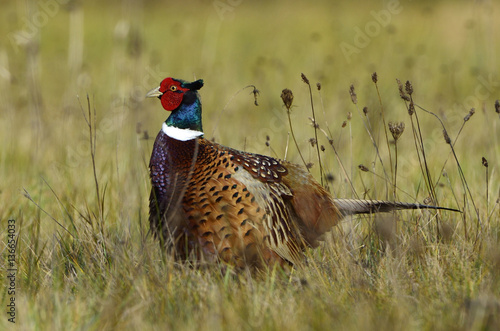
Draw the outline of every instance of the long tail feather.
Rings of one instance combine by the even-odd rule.
[[[364,214],[382,212],[387,212],[395,210],[410,209],[435,209],[459,212],[459,210],[450,208],[427,205],[415,203],[409,203],[375,200],[344,199],[333,199],[335,205],[343,216],[358,214]]]

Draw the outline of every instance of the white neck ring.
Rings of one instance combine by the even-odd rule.
[[[203,132],[189,129],[181,129],[176,127],[170,126],[169,126],[165,123],[163,123],[162,127],[162,131],[168,136],[174,139],[182,141],[185,141],[194,139],[203,135]]]

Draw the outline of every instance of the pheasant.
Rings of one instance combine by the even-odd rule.
[[[203,137],[202,122],[202,107],[198,91],[203,85],[203,79],[192,82],[166,77],[159,86],[147,93],[146,97],[158,97],[164,109],[170,113],[155,141],[149,166],[152,187],[150,196],[149,217],[151,230],[159,239],[162,246],[173,249],[177,258],[224,262],[242,268],[247,266],[259,268],[276,264],[283,265],[297,264],[305,258],[303,252],[306,247],[316,247],[324,234],[330,230],[345,216],[363,213],[383,212],[400,209],[416,209],[420,208],[449,209],[440,207],[408,203],[373,200],[335,199],[302,167],[287,161],[237,150],[209,141]]]

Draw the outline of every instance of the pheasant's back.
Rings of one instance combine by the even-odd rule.
[[[194,252],[197,258],[202,256],[209,259],[220,259],[239,266],[290,262],[295,263],[301,259],[302,250],[306,245],[315,246],[318,238],[336,223],[340,215],[332,201],[330,195],[303,170],[298,166],[265,156],[242,152],[212,143],[203,138],[187,142],[168,142],[172,138],[165,137],[167,144],[159,144],[170,157],[161,159],[169,166],[161,165],[170,173],[162,176],[166,191],[156,205],[163,205],[150,218],[152,225],[162,224],[161,233],[177,249],[177,253],[185,256]],[[187,158],[181,156],[190,152],[196,157]],[[151,169],[159,168],[152,160]],[[152,192],[152,205],[155,205],[155,198]],[[163,217],[165,221],[158,222]]]

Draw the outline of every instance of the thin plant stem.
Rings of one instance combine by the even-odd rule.
[[[320,153],[320,151],[317,132],[318,126],[315,115],[313,98],[311,86],[308,79],[304,79],[305,77],[303,73],[302,75],[303,79],[306,84],[308,85],[309,91],[310,100],[313,119],[313,124],[316,143],[315,142],[317,153],[320,170],[321,185],[323,186],[323,179],[324,175],[322,165]]]
[[[289,123],[290,128],[290,132],[292,136],[292,138],[296,146],[301,159],[308,172],[310,171],[304,158],[303,158],[302,154],[295,137],[291,120],[290,112],[287,108],[287,115]]]

